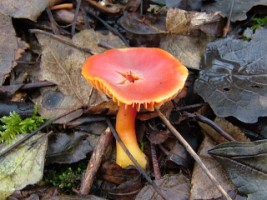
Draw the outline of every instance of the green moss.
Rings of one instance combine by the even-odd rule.
[[[23,119],[21,117],[18,113],[14,112],[11,112],[9,116],[3,116],[0,120],[1,123],[0,128],[0,142],[3,143],[7,143],[7,144],[12,142],[12,140],[16,138],[18,134],[24,134],[29,133],[33,131],[43,124],[46,120],[42,117],[37,115],[37,109],[35,106],[35,109],[34,114],[30,117]]]
[[[266,27],[267,25],[267,16],[266,16],[262,18],[252,18],[251,21],[255,24],[251,27],[254,31],[255,30],[261,27]]]
[[[81,178],[83,172],[86,168],[86,165],[83,163],[81,163],[76,166],[68,167],[64,168],[64,167],[57,168],[59,167],[55,167],[55,169],[51,169],[45,173],[45,183],[54,186],[59,187],[64,193],[71,194],[73,193],[73,190],[71,189],[75,188],[77,189],[80,184]]]

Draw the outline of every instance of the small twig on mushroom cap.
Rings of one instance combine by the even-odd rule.
[[[148,182],[148,183],[152,185],[152,186],[159,195],[165,200],[167,200],[167,199],[160,189],[155,183],[155,182],[150,179],[150,178],[145,172],[135,159],[131,153],[129,151],[122,141],[119,137],[110,120],[110,119],[107,118],[106,121],[111,131],[111,132],[116,140],[121,146],[121,147],[125,152],[130,159],[134,164],[137,169],[144,177]]]
[[[172,133],[173,133],[186,149],[195,160],[197,162],[207,175],[217,188],[227,200],[233,200],[223,188],[214,176],[213,176],[205,165],[200,158],[192,148],[182,136],[169,121],[161,112],[157,107],[156,110],[158,114],[161,119]]]

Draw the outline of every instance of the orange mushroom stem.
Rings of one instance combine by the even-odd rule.
[[[137,140],[135,129],[135,124],[136,112],[137,114],[136,108],[124,104],[119,107],[119,110],[117,114],[116,125],[116,130],[120,138],[125,145],[129,151],[133,156],[141,167],[145,169],[147,164],[147,160],[145,155],[141,150],[139,147]],[[116,148],[117,152],[116,161],[117,164],[124,168],[130,165],[134,165],[133,163],[124,151],[118,142],[117,141]]]

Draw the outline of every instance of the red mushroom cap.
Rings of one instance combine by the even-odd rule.
[[[109,96],[120,105],[121,104],[130,105],[139,110],[142,104],[146,109],[153,110],[155,106],[159,106],[165,102],[175,97],[184,86],[186,79],[188,75],[188,71],[186,67],[180,63],[177,59],[167,52],[158,48],[134,48],[116,49],[108,50],[101,54],[94,55],[88,58],[84,64],[82,70],[82,74],[92,85]]]

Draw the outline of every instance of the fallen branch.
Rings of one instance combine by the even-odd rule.
[[[99,168],[102,161],[103,155],[105,154],[107,147],[111,140],[112,136],[109,128],[107,129],[106,129],[105,133],[101,135],[96,146],[95,147],[89,162],[88,163],[87,168],[82,180],[80,189],[79,193],[82,195],[88,195],[91,190],[95,176]]]

